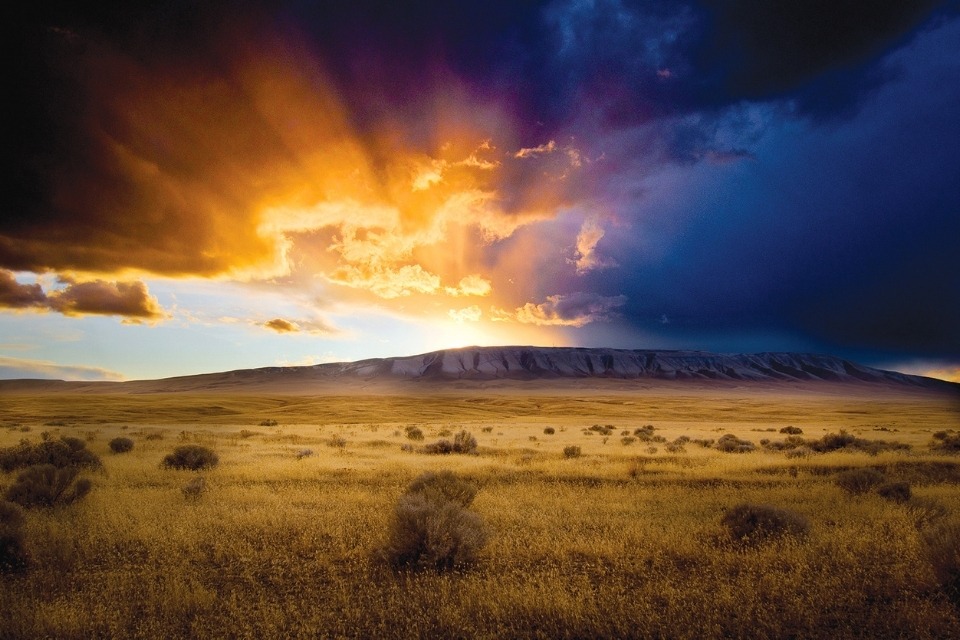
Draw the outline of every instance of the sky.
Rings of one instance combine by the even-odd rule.
[[[155,2],[37,2],[13,22],[13,53],[4,60],[9,133],[2,152],[7,176],[0,228],[0,378],[144,379],[255,367],[303,365],[402,355],[473,345],[594,346],[727,352],[799,351],[834,354],[873,366],[960,380],[960,2],[812,0],[373,2],[170,1]]]

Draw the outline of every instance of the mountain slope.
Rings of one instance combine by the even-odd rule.
[[[271,367],[163,379],[122,382],[69,382],[45,380],[0,380],[0,393],[47,393],[61,391],[88,393],[138,393],[183,392],[344,393],[359,389],[375,392],[397,384],[422,383],[424,389],[479,384],[507,388],[525,381],[539,381],[544,385],[579,388],[588,383],[609,387],[612,381],[620,381],[618,386],[630,388],[662,384],[725,388],[790,388],[806,386],[871,389],[875,391],[940,392],[960,396],[960,384],[872,368],[833,356],[792,353],[723,354],[695,351],[635,350],[594,348],[509,346],[505,347],[475,347],[438,351],[412,356],[374,359],[300,367]],[[413,388],[405,384],[399,391]]]

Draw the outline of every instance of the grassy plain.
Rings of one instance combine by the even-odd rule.
[[[103,470],[85,473],[95,484],[89,496],[71,506],[27,512],[25,535],[32,566],[24,573],[0,576],[0,638],[526,637],[598,638],[960,637],[960,612],[937,580],[924,538],[931,529],[960,516],[960,458],[929,451],[933,432],[960,427],[957,401],[943,396],[838,393],[833,389],[784,391],[670,387],[641,389],[598,384],[591,386],[419,389],[415,392],[306,395],[203,393],[8,393],[0,395],[0,448],[43,434],[81,436],[103,461]],[[473,506],[492,534],[476,565],[450,574],[394,572],[379,557],[394,504],[406,486],[424,470],[453,470],[480,488]],[[666,445],[678,438],[716,439],[727,432],[753,442],[783,440],[780,427],[797,426],[809,440],[845,429],[857,437],[909,443],[909,451],[813,453],[795,457],[760,447],[752,453],[727,453],[689,443],[671,452]],[[721,521],[726,510],[741,502],[773,504],[808,517],[810,534],[747,547],[731,542]],[[854,497],[833,483],[838,471],[868,466],[911,484],[913,498],[903,504],[872,493]],[[196,500],[180,491],[198,473],[160,468],[164,455],[183,442],[207,445],[219,454],[220,465],[203,473],[208,489]],[[402,450],[402,445],[421,446],[464,428],[479,440],[478,455],[434,455]],[[622,441],[643,425],[653,425],[665,442]],[[112,454],[107,443],[118,435],[135,440],[131,453]],[[405,429],[414,424],[426,434],[423,442],[410,442]],[[588,429],[594,424],[613,425],[609,436]],[[0,474],[0,489],[10,485],[16,474]],[[580,446],[581,457],[564,457],[568,446]]]

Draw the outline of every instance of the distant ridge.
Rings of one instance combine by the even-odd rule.
[[[0,391],[23,391],[42,392],[68,389],[78,391],[109,391],[139,393],[189,391],[242,391],[246,389],[295,390],[307,393],[312,385],[329,389],[339,383],[415,381],[442,384],[457,381],[507,381],[601,379],[688,382],[738,384],[822,383],[950,392],[960,395],[960,385],[940,380],[868,367],[835,356],[784,352],[745,354],[721,354],[699,351],[635,350],[600,348],[506,346],[451,349],[410,356],[372,359],[297,367],[271,367],[153,380],[122,382],[69,382],[42,380],[0,380]]]

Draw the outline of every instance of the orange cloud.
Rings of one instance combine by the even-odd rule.
[[[300,328],[296,324],[284,319],[279,318],[275,318],[265,322],[261,326],[275,331],[279,333],[288,333],[300,331]]]
[[[337,329],[324,322],[318,321],[293,321],[281,318],[273,318],[273,319],[260,323],[259,326],[272,330],[278,333],[294,333],[305,332],[317,334],[330,334],[337,333]]]
[[[482,312],[478,305],[472,305],[472,306],[456,310],[452,309],[448,311],[449,318],[450,317],[458,322],[478,322],[482,316]]]

